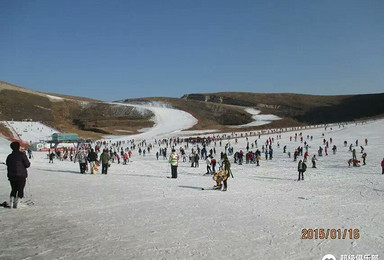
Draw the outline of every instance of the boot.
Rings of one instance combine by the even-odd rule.
[[[17,208],[18,204],[18,197],[13,197],[13,206],[12,204],[13,208]]]
[[[9,208],[12,208],[13,206],[13,202],[15,198],[15,197],[10,196],[12,197],[10,197]]]
[[[219,185],[214,185],[213,189],[217,190],[221,190],[221,187],[223,186]]]

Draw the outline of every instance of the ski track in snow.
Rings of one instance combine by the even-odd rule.
[[[155,125],[151,128],[142,129],[143,133],[131,135],[127,138],[132,139],[141,139],[156,138],[167,135],[187,129],[192,127],[199,121],[190,114],[184,111],[167,107],[165,106],[161,107],[159,103],[143,105],[122,103],[109,103],[112,104],[124,106],[129,106],[137,108],[138,110],[143,109],[147,109],[153,112],[154,114],[153,120]],[[119,140],[126,139],[126,137],[116,136],[107,136],[104,138],[115,140]]]
[[[0,208],[0,219],[2,226],[0,233],[0,259],[255,259],[320,259],[326,254],[333,254],[339,259],[341,254],[377,254],[383,258],[384,203],[384,177],[381,173],[380,163],[384,155],[384,142],[383,137],[384,119],[363,125],[349,125],[344,128],[302,130],[305,139],[307,134],[315,136],[309,148],[310,155],[314,154],[322,143],[322,132],[328,140],[331,136],[338,148],[336,155],[331,154],[318,158],[317,169],[312,169],[309,161],[304,181],[297,182],[297,163],[288,158],[281,150],[285,144],[291,152],[302,143],[288,140],[294,132],[281,133],[283,139],[274,142],[274,159],[266,161],[263,155],[260,168],[253,165],[235,165],[231,157],[234,179],[229,179],[227,192],[209,190],[201,191],[201,187],[211,187],[214,183],[211,177],[203,175],[206,169],[204,161],[200,161],[200,168],[191,168],[189,163],[180,162],[178,179],[169,179],[170,169],[167,160],[156,160],[154,155],[158,147],[145,157],[141,156],[135,150],[132,161],[127,165],[112,164],[108,175],[78,175],[78,165],[67,161],[48,164],[45,153],[35,152],[29,172],[29,181],[25,190],[27,199],[32,199],[36,205],[15,210]],[[360,230],[360,239],[301,240],[301,230],[305,228],[351,228]],[[352,155],[342,141],[354,142],[357,138],[361,146],[365,137],[370,142],[365,148],[368,154],[366,166],[348,168],[347,161]],[[6,176],[6,166],[0,165],[0,195],[3,200],[8,200],[10,188]],[[0,162],[4,161],[10,151],[8,142],[0,138]],[[230,141],[237,151],[246,147],[246,138],[239,138],[238,145]],[[276,138],[274,134],[262,136],[258,142],[259,146],[270,136]],[[224,148],[216,146],[218,155]],[[150,137],[151,131],[140,135]],[[156,137],[164,129],[154,133]],[[257,137],[250,137],[251,143]],[[359,148],[356,154],[361,157]]]

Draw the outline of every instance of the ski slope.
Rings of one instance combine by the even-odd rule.
[[[152,102],[154,103],[141,104],[111,103],[116,105],[129,106],[137,108],[138,110],[143,109],[147,109],[153,112],[154,115],[153,120],[155,124],[152,128],[144,129],[142,133],[129,136],[129,139],[140,139],[157,138],[163,136],[172,134],[192,127],[198,122],[197,119],[190,114],[184,111],[168,107],[159,103]],[[109,139],[116,140],[122,139],[125,137],[117,136],[105,136]]]
[[[384,256],[383,232],[384,228],[384,177],[381,173],[380,163],[384,156],[384,142],[383,137],[384,119],[361,125],[351,124],[344,128],[334,127],[303,130],[304,140],[310,143],[310,157],[314,154],[322,143],[322,132],[327,140],[332,137],[338,153],[318,158],[317,169],[312,169],[309,161],[304,181],[297,182],[297,163],[281,151],[285,144],[291,152],[302,143],[288,140],[295,132],[281,133],[283,139],[274,141],[274,160],[266,160],[262,155],[261,166],[234,164],[230,157],[234,178],[229,179],[227,192],[207,190],[202,191],[200,187],[211,187],[214,183],[210,176],[205,176],[205,163],[201,159],[199,168],[191,168],[189,163],[180,162],[178,179],[169,179],[170,169],[167,160],[155,160],[155,150],[143,157],[135,151],[131,162],[127,166],[113,163],[107,175],[79,175],[78,164],[66,161],[49,164],[45,153],[35,153],[29,173],[29,182],[26,188],[27,198],[33,200],[34,206],[15,210],[0,208],[0,259],[248,259],[317,260],[328,254],[334,254],[338,260],[342,254],[351,255],[364,254]],[[303,229],[359,229],[360,239],[301,239]],[[348,168],[347,161],[352,155],[343,144],[344,139],[353,144],[357,138],[361,146],[366,137],[369,141],[365,149],[368,155],[366,166]],[[7,201],[10,190],[5,167],[0,164],[0,198]],[[240,138],[238,143],[231,142],[236,151],[246,148],[246,138]],[[260,136],[259,147],[269,137],[277,138],[275,134]],[[0,151],[9,151],[9,143],[0,141]],[[306,139],[306,134],[314,136],[313,142]],[[217,144],[216,149],[219,154],[224,149]],[[0,154],[0,161],[5,160],[6,153]],[[248,141],[253,142],[256,137],[250,137]],[[359,159],[361,154],[357,148]],[[280,148],[276,147],[279,140]]]
[[[39,142],[42,140],[46,141],[51,139],[52,134],[60,132],[39,122],[12,121],[3,121],[2,123],[9,128],[13,135],[16,139],[20,139],[28,143],[35,142]]]

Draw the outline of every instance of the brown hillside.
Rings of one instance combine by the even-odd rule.
[[[187,100],[199,100],[205,102],[210,102],[228,104],[249,107],[254,107],[260,110],[264,113],[277,115],[285,119],[291,119],[301,123],[312,124],[338,122],[355,120],[361,118],[372,117],[384,114],[384,93],[376,94],[355,95],[329,96],[294,94],[285,93],[279,94],[246,93],[242,92],[224,92],[222,93],[196,94],[183,95],[182,99]]]
[[[135,108],[124,106],[110,104],[85,98],[53,94],[48,94],[34,91],[10,84],[4,82],[0,82],[0,120],[13,120],[17,121],[27,119],[31,119],[34,121],[40,121],[55,128],[65,132],[77,132],[81,138],[100,138],[104,135],[121,135],[125,133],[115,130],[123,130],[135,133],[140,129],[150,127],[154,124],[151,120],[153,115],[150,110],[140,114]],[[49,95],[63,97],[63,99],[50,98]],[[5,134],[4,129],[0,129],[1,133]]]
[[[223,104],[219,104],[210,102],[204,102],[193,100],[186,100],[175,98],[170,98],[155,97],[151,98],[131,99],[124,100],[126,102],[160,102],[168,104],[173,107],[187,112],[191,114],[198,119],[198,123],[194,127],[189,130],[213,129],[224,130],[229,129],[228,126],[246,124],[252,121],[251,115],[244,111],[245,110],[241,107]]]

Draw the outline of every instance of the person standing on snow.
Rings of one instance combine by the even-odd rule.
[[[216,167],[216,163],[217,163],[215,158],[213,156],[209,157],[211,158],[212,172],[215,173],[216,172],[215,167]]]
[[[7,171],[7,176],[10,182],[12,189],[10,195],[10,202],[9,207],[17,208],[18,204],[24,196],[24,190],[26,179],[28,176],[27,170],[30,166],[30,163],[25,153],[20,151],[20,142],[12,142],[10,145],[12,152],[6,159]]]
[[[356,150],[354,149],[353,148],[352,153],[353,158],[351,159],[356,160],[357,160],[356,154]]]
[[[207,170],[206,174],[208,174],[212,172],[211,169],[210,164],[211,166],[211,161],[209,157],[206,157]]]
[[[88,160],[90,164],[90,168],[91,174],[94,174],[94,169],[96,164],[97,158],[98,157],[96,152],[95,152],[93,148],[92,148],[88,155]]]
[[[54,152],[52,151],[49,155],[49,163],[53,163],[53,160],[55,156]]]
[[[316,162],[317,160],[316,155],[313,155],[312,160],[312,168],[316,168]]]
[[[79,162],[80,172],[81,174],[85,174],[87,161],[87,158],[83,150],[81,149],[80,148],[78,152],[75,156],[74,159],[74,163]]]
[[[363,165],[366,165],[366,160],[367,154],[365,153],[363,153],[362,157],[363,161]]]
[[[229,176],[231,173],[230,167],[231,165],[227,157],[227,155],[224,155],[222,164],[223,170],[218,172],[214,175],[214,178],[216,182],[216,184],[213,188],[216,190],[221,190],[222,186],[221,182],[222,183],[223,181],[224,186],[223,191],[226,191],[227,189],[227,180],[229,177]]]
[[[382,174],[384,174],[384,157],[382,161],[381,160]]]
[[[176,152],[175,149],[172,149],[172,152],[169,158],[169,162],[171,165],[171,172],[172,178],[177,178],[177,171],[179,156]]]
[[[102,174],[107,174],[108,169],[109,165],[110,156],[107,151],[108,150],[104,149],[102,154],[100,156],[100,160],[102,164]]]
[[[298,170],[299,174],[298,181],[300,181],[300,177],[301,175],[301,180],[304,180],[304,178],[303,174],[306,170],[307,167],[305,163],[301,160],[300,160],[298,164]]]
[[[333,150],[333,154],[336,154],[337,149],[336,145],[333,145],[332,152]]]

